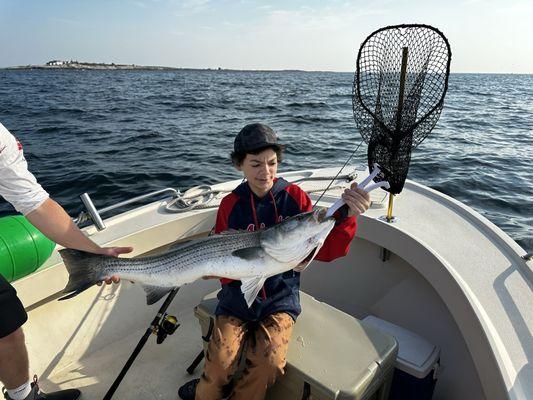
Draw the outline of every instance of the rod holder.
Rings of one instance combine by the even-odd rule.
[[[394,222],[394,218],[392,214],[393,210],[393,205],[394,195],[391,193],[389,193],[389,200],[388,204],[387,213],[386,219],[388,223]]]
[[[98,211],[94,205],[88,193],[84,193],[79,197],[85,206],[90,217],[90,218],[96,227],[98,231],[103,231],[106,227]]]

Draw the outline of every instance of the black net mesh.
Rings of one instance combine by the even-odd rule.
[[[387,180],[391,186],[388,191],[394,194],[401,193],[408,171],[412,149],[419,145],[432,130],[439,118],[441,113],[447,88],[451,56],[451,51],[447,40],[441,32],[431,26],[415,24],[385,27],[374,32],[364,41],[359,50],[353,89],[353,107],[355,122],[363,138],[368,144],[368,163],[371,171],[375,162],[380,165],[382,172],[374,181]]]

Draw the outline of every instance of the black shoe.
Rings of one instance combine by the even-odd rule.
[[[34,377],[34,382],[31,383],[31,391],[27,397],[23,400],[76,400],[80,398],[81,392],[77,389],[68,389],[46,394],[40,391],[38,384],[37,377]],[[4,389],[3,390],[4,398],[7,400],[12,400]]]
[[[196,389],[200,379],[198,378],[190,381],[186,383],[178,389],[178,393],[179,397],[183,400],[195,400]],[[229,384],[223,387],[222,392],[223,398],[227,398],[231,393],[233,386],[233,382],[230,382]]]
[[[190,381],[186,383],[178,389],[178,393],[179,397],[183,400],[194,400],[195,398],[196,388],[200,380],[200,379],[197,378]]]

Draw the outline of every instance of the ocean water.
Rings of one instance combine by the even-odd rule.
[[[45,188],[74,217],[81,211],[80,193],[89,192],[98,209],[144,193],[166,187],[184,189],[201,184],[210,184],[239,177],[229,161],[234,135],[247,123],[264,122],[276,129],[282,142],[288,145],[281,171],[337,165],[343,163],[361,141],[353,119],[351,100],[353,73],[279,71],[275,72],[235,71],[100,71],[0,70],[0,120],[22,143],[31,169]],[[533,75],[452,74],[442,116],[431,134],[413,153],[408,177],[456,198],[473,208],[496,224],[528,251],[533,248]],[[363,144],[352,160],[352,165],[366,164],[366,145]],[[0,199],[0,215],[13,213],[12,207]]]

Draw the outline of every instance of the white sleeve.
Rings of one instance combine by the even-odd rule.
[[[22,149],[13,135],[0,123],[0,195],[14,206],[17,211],[25,215],[38,208],[49,196],[47,192],[37,183],[36,179],[28,170],[27,162],[24,157]]]

